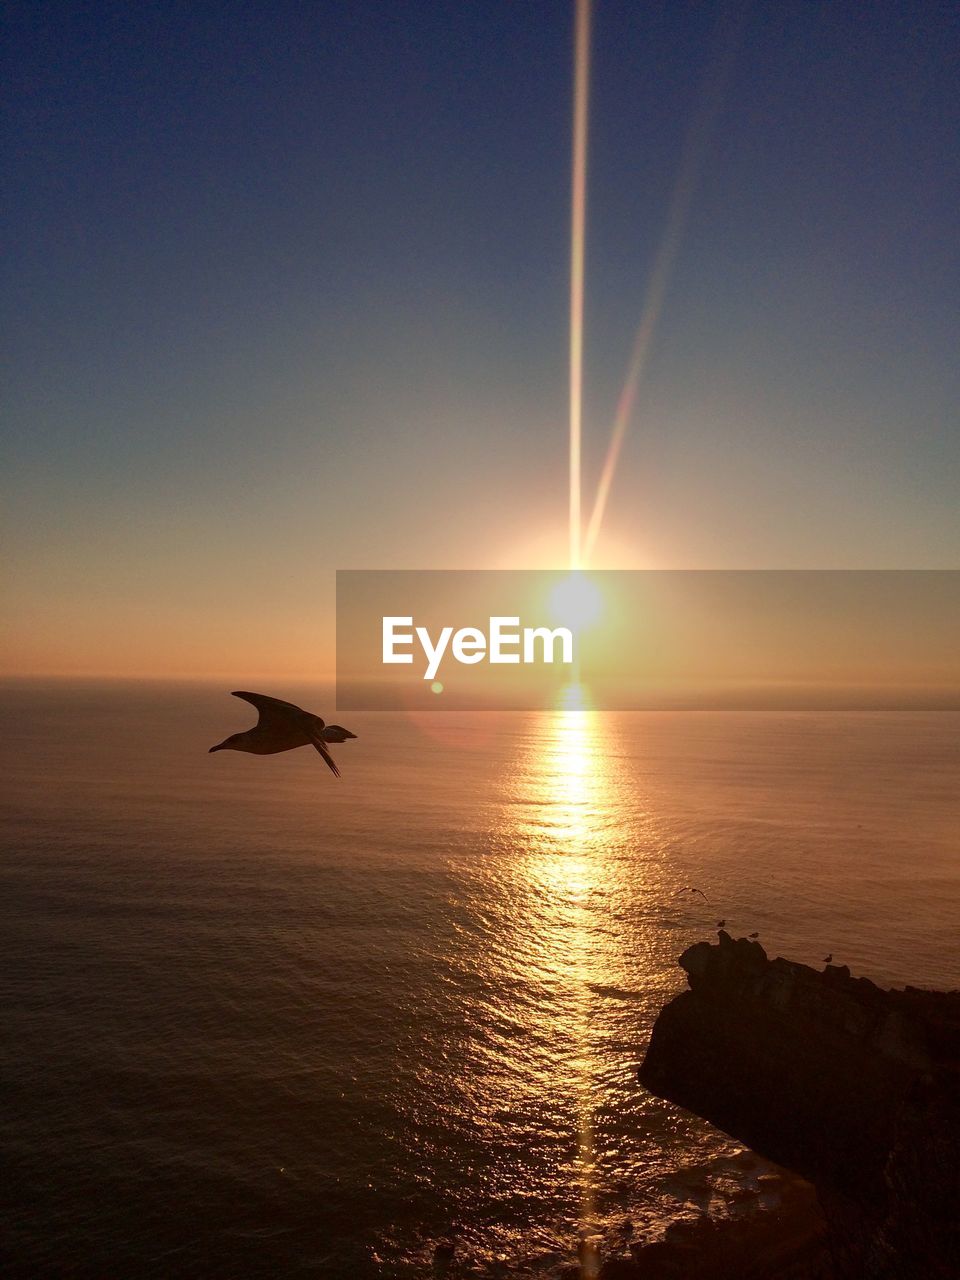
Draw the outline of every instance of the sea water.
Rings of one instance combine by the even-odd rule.
[[[757,931],[766,950],[821,967],[826,954],[881,983],[955,987],[960,981],[960,717],[955,713],[495,713],[341,717],[359,738],[333,749],[344,773],[338,782],[311,748],[264,758],[206,749],[255,717],[218,684],[7,682],[2,688],[4,821],[0,949],[5,1031],[0,1060],[6,1247],[21,1275],[407,1277],[429,1274],[434,1244],[447,1238],[482,1268],[500,1257],[528,1276],[547,1275],[573,1254],[580,1234],[614,1235],[627,1218],[642,1237],[691,1212],[730,1212],[758,1167],[735,1141],[642,1090],[636,1075],[658,1008],[685,985],[677,955],[723,921],[734,936]],[[267,691],[326,714],[328,691],[271,686]]]

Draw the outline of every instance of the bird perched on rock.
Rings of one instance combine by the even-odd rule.
[[[250,703],[257,709],[259,716],[256,726],[244,732],[231,735],[222,742],[210,748],[210,752],[228,749],[260,754],[273,754],[307,745],[314,747],[335,776],[340,777],[340,771],[327,748],[327,743],[340,743],[357,735],[339,725],[327,726],[321,718],[291,703],[264,695],[245,691],[234,691],[233,695]]]
[[[433,1270],[435,1275],[446,1275],[454,1259],[456,1250],[453,1241],[443,1241],[435,1246],[433,1253]]]
[[[832,963],[833,957],[833,953],[831,952],[823,959],[823,963],[828,964]]]
[[[721,919],[716,922],[716,927],[719,929],[726,927],[726,919]]]

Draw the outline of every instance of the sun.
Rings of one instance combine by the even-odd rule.
[[[602,594],[597,584],[584,573],[577,571],[559,581],[552,589],[549,596],[549,607],[554,620],[576,632],[581,631],[593,625],[601,615],[603,606]]]

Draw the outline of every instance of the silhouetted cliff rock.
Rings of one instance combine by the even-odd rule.
[[[960,994],[905,990],[884,991],[866,979],[852,978],[847,967],[828,967],[822,972],[780,958],[770,961],[760,944],[719,932],[719,944],[697,943],[680,957],[691,987],[660,1011],[640,1074],[641,1082],[653,1092],[701,1116],[765,1156],[814,1183],[829,1226],[829,1243],[837,1276],[891,1280],[957,1280],[960,1267]]]

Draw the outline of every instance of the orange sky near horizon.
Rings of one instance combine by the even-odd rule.
[[[574,108],[574,5],[547,20],[525,6],[506,6],[495,23],[481,6],[404,8],[402,40],[382,38],[393,19],[360,20],[349,6],[318,18],[311,8],[264,12],[249,50],[239,22],[206,39],[201,22],[158,30],[149,12],[130,12],[126,44],[95,5],[61,28],[27,5],[13,24],[10,147],[9,347],[0,494],[4,550],[0,674],[294,680],[333,676],[337,568],[566,568],[578,520],[595,569],[950,568],[960,564],[960,432],[956,432],[956,76],[940,15],[905,9],[868,28],[805,4],[772,16],[749,6],[732,26],[707,7],[595,6],[589,32],[591,86]]]

